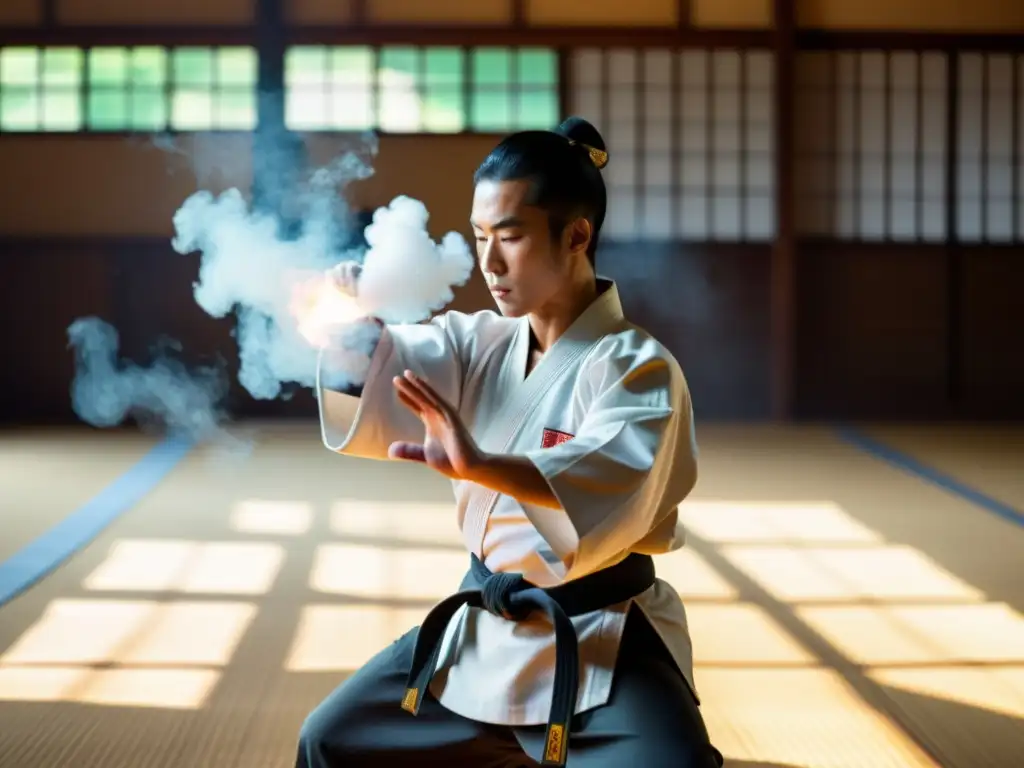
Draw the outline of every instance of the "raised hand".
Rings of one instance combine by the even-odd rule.
[[[358,262],[352,261],[345,261],[336,265],[327,271],[327,275],[332,284],[336,289],[345,294],[354,298],[358,296],[358,282],[362,271],[362,267]]]
[[[423,444],[400,442],[393,443],[389,448],[389,458],[420,462],[452,479],[466,479],[482,461],[482,454],[454,407],[446,401],[428,384],[410,371],[405,371],[403,376],[394,378],[393,382],[400,401],[420,418],[426,430]]]

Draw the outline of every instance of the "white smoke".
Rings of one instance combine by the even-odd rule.
[[[173,247],[179,254],[200,253],[200,267],[193,291],[198,306],[215,319],[235,314],[239,362],[238,381],[253,398],[271,400],[287,395],[289,385],[313,388],[319,348],[300,331],[302,297],[324,292],[326,270],[344,260],[361,261],[358,311],[394,324],[420,322],[452,301],[452,287],[465,284],[475,264],[467,243],[457,232],[446,235],[438,245],[427,232],[428,212],[422,202],[401,196],[377,211],[365,233],[368,249],[345,249],[344,224],[346,207],[340,193],[347,183],[373,173],[364,156],[354,151],[311,175],[298,196],[289,201],[288,215],[301,222],[297,238],[281,236],[282,224],[275,217],[252,209],[240,190],[231,189],[217,196],[205,190],[192,194],[175,214]],[[109,428],[140,412],[171,430],[206,441],[224,420],[223,403],[228,387],[223,375],[216,369],[191,371],[171,357],[161,357],[149,368],[117,362],[117,331],[95,318],[76,321],[67,331],[77,355],[72,405],[80,418],[96,426]],[[345,344],[342,369],[333,371],[333,383],[362,383],[368,368],[375,335],[374,326],[352,322],[353,317],[338,317],[326,335]]]
[[[364,234],[369,245],[359,283],[359,305],[367,314],[391,323],[415,323],[426,319],[453,299],[452,286],[462,286],[470,277],[474,264],[468,245],[462,236],[455,232],[448,233],[438,245],[431,240],[427,231],[428,211],[421,202],[407,197],[398,197],[386,208],[378,209]]]
[[[115,427],[132,415],[144,427],[166,428],[173,433],[201,440],[210,440],[219,434],[219,423],[223,417],[220,404],[227,391],[227,383],[220,369],[205,367],[189,371],[182,363],[168,354],[163,355],[149,368],[118,360],[119,335],[114,327],[96,317],[77,319],[68,329],[69,346],[74,350],[77,372],[72,387],[72,406],[82,420],[96,427]]]

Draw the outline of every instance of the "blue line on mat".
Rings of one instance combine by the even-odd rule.
[[[840,437],[849,443],[886,462],[931,483],[980,507],[1012,523],[1024,526],[1024,512],[996,499],[929,466],[856,430],[849,428],[840,428],[838,432]]]
[[[176,439],[165,439],[150,450],[141,459],[96,496],[74,511],[63,520],[0,564],[0,607],[35,584],[88,544],[119,516],[133,507],[147,494],[184,458],[192,447],[192,443]]]

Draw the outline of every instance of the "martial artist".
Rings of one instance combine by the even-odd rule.
[[[693,684],[692,653],[684,608],[676,591],[655,576],[651,555],[678,548],[677,506],[693,488],[697,473],[692,408],[685,379],[676,361],[660,343],[625,319],[615,284],[595,276],[595,255],[608,197],[600,169],[609,161],[603,138],[589,122],[573,117],[555,131],[522,131],[505,138],[477,168],[471,217],[480,267],[501,312],[466,314],[449,311],[424,324],[383,327],[364,386],[359,391],[334,391],[331,347],[322,352],[318,375],[322,435],[327,447],[345,455],[421,462],[451,478],[470,568],[459,592],[438,604],[422,623],[354,673],[309,716],[301,731],[297,765],[312,768],[364,766],[471,766],[569,765],[573,768],[709,768],[722,762],[709,741]],[[333,273],[339,288],[357,295],[359,270],[349,263]]]

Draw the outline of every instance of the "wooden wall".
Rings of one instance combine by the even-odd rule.
[[[811,418],[1024,418],[1024,328],[1016,288],[1024,282],[1024,218],[1020,190],[1024,149],[1024,67],[1011,80],[1016,102],[998,86],[1005,59],[977,58],[1010,38],[965,38],[955,72],[945,59],[950,37],[930,47],[922,33],[1024,31],[1024,4],[993,1],[796,0],[796,19],[814,48],[798,55],[796,195],[798,228],[795,376],[796,416]],[[524,0],[439,1],[397,0],[291,0],[286,18],[305,42],[364,32],[374,42],[433,35],[455,43],[557,41],[570,46],[566,103],[601,125],[614,149],[609,174],[616,214],[600,257],[601,270],[621,281],[630,314],[668,342],[684,364],[700,412],[706,418],[764,419],[772,414],[771,272],[775,189],[771,106],[755,90],[771,88],[773,0]],[[1,336],[0,421],[71,419],[68,391],[72,368],[64,331],[74,318],[97,313],[120,328],[126,354],[140,356],[159,334],[177,337],[193,361],[216,353],[233,360],[230,323],[207,318],[191,297],[196,258],[174,255],[169,246],[174,211],[194,189],[249,188],[253,179],[253,136],[227,133],[176,136],[174,147],[142,135],[0,135],[0,319],[10,331]],[[119,44],[131,43],[133,30],[160,44],[253,43],[253,0],[5,0],[0,5],[0,44],[80,44],[115,35]],[[466,228],[472,171],[498,137],[461,134],[449,136],[381,136],[375,175],[351,190],[354,205],[373,208],[402,193],[425,200],[434,236]],[[720,62],[746,49],[760,56],[728,94],[722,89],[732,65],[711,63],[697,81],[687,59],[713,48]],[[312,403],[304,396],[287,403],[254,404],[236,387],[233,402],[238,413],[307,414]],[[343,140],[328,133],[306,135],[313,163],[335,156]],[[457,295],[455,306],[468,311],[491,303],[477,278]],[[612,62],[590,83],[571,66],[588,55]],[[882,86],[874,81],[870,55],[898,46],[904,59],[884,57]],[[661,114],[647,94],[675,89],[672,114]],[[919,50],[943,58],[943,77],[934,83]],[[669,61],[676,80],[653,83],[656,61]],[[621,61],[635,60],[633,83],[624,82]],[[736,96],[740,116],[714,105]],[[951,114],[943,100],[952,92],[963,108]],[[695,144],[693,125],[703,125],[709,139]],[[726,146],[720,137],[735,129],[738,140]]]

